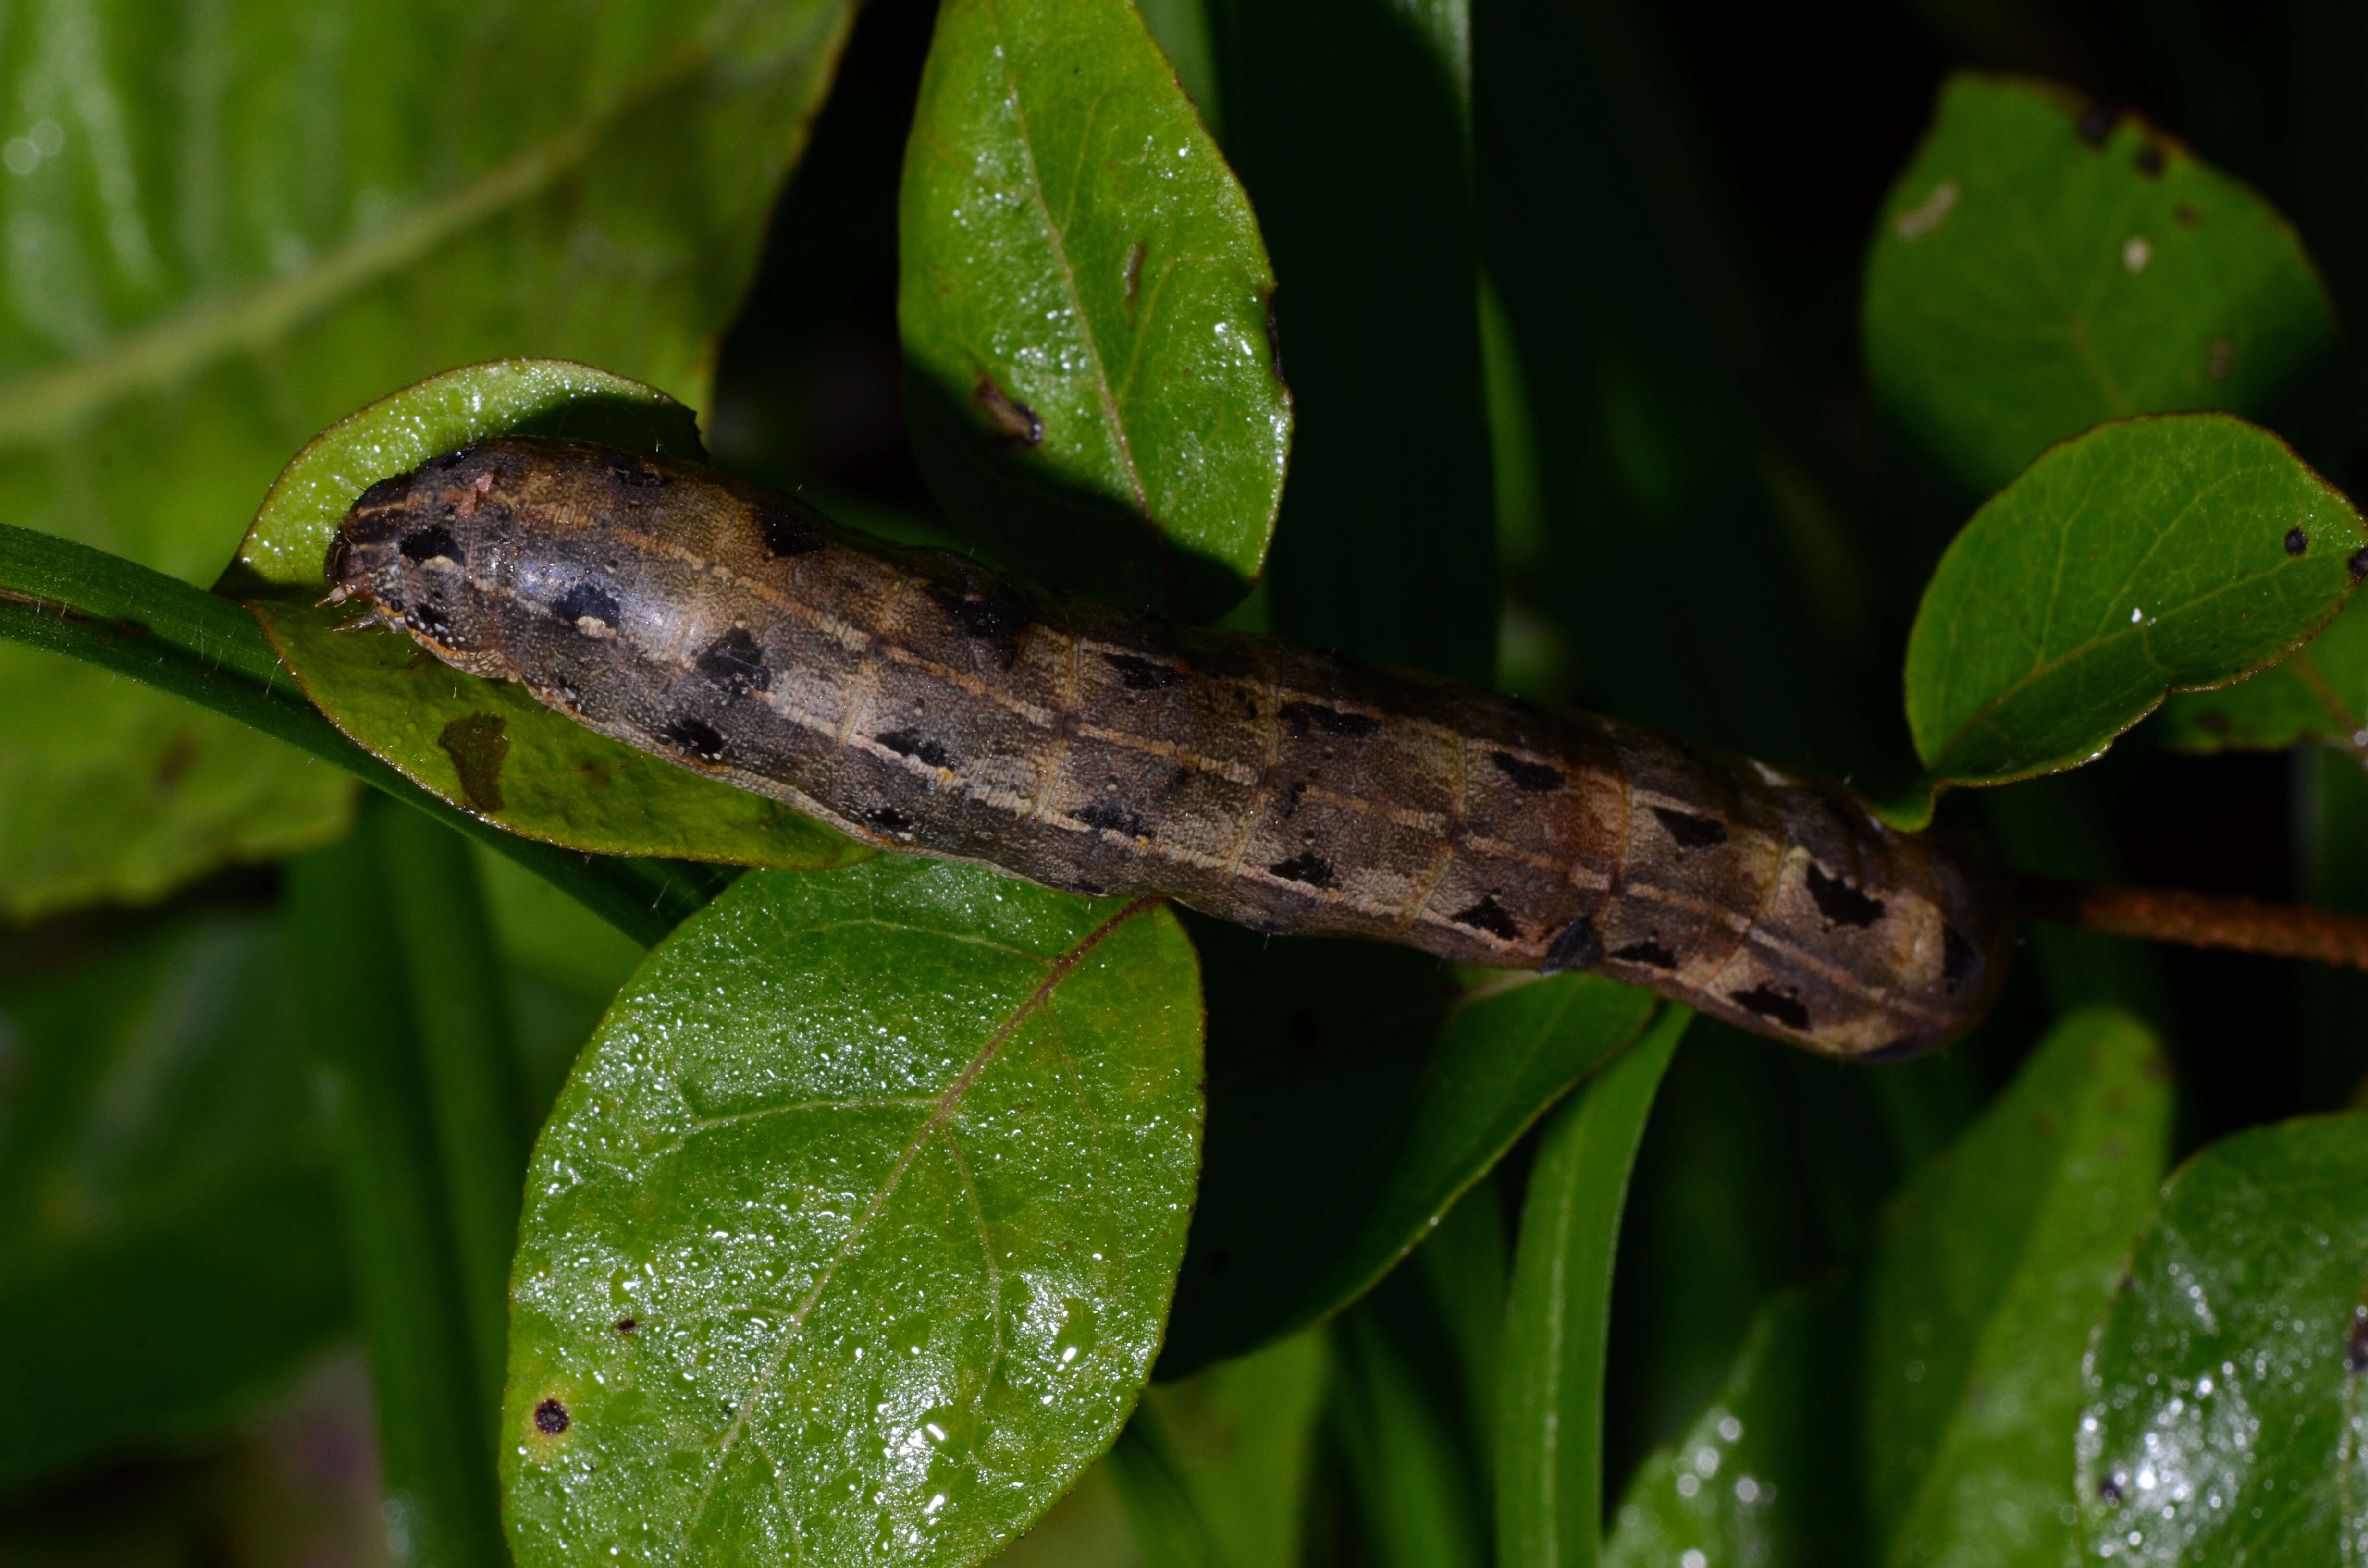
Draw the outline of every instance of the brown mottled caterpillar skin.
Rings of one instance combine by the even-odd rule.
[[[1159,894],[1264,932],[1366,936],[1486,966],[1601,971],[1750,1029],[1841,1057],[1903,1056],[1949,1040],[1983,1015],[2002,982],[2012,930],[1998,881],[1932,840],[1893,832],[1844,788],[1702,752],[1611,720],[1544,709],[1436,678],[1372,667],[1279,640],[1175,627],[1022,589],[951,553],[903,550],[841,529],[795,501],[680,460],[554,439],[502,438],[443,456],[368,490],[344,521],[326,563],[334,592],[368,600],[450,665],[519,682],[546,704],[628,744],[789,803],[882,847],[984,863],[1063,891]]]

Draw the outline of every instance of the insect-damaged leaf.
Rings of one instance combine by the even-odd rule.
[[[1260,572],[1281,494],[1292,413],[1268,331],[1273,276],[1247,201],[1133,6],[1125,0],[954,0],[940,9],[908,149],[900,203],[900,318],[915,446],[935,494],[959,525],[1029,576],[1096,592],[1123,605],[1205,618],[1235,602]]]
[[[2368,1447],[2362,1411],[2368,1373],[2368,1116],[2351,1114],[2248,1131],[2209,1147],[2173,1176],[2087,1358],[2088,1406],[2078,1424],[2078,1480],[2086,1562],[2120,1564],[2334,1563],[2356,1560],[2368,1533]]]
[[[730,0],[624,0],[603,6],[429,6],[358,0],[327,14],[258,5],[196,13],[70,6],[27,15],[0,40],[0,77],[27,167],[0,187],[0,221],[28,259],[0,282],[0,517],[98,546],[188,582],[204,582],[290,451],[364,401],[444,368],[519,351],[572,355],[698,396],[712,335],[736,309],[783,165],[797,151],[854,7],[839,0],[750,6]],[[341,774],[105,673],[0,648],[0,907],[22,913],[97,896],[149,896],[229,857],[272,857],[336,833],[351,791]]]
[[[279,653],[313,699],[349,736],[452,805],[521,834],[582,850],[799,868],[848,864],[873,852],[775,801],[698,776],[600,735],[542,706],[517,684],[467,676],[427,655],[400,631],[348,631],[358,607],[320,607],[323,560],[338,520],[363,489],[438,453],[492,436],[518,433],[575,436],[631,448],[699,453],[692,414],[654,389],[575,364],[522,359],[448,371],[371,405],[323,433],[287,467],[243,544],[223,586],[246,596]]]
[[[2054,448],[1976,513],[1947,551],[1927,587],[1909,641],[1906,666],[1907,712],[1926,778],[1887,812],[1903,826],[1929,821],[1932,791],[1946,784],[1995,784],[2083,764],[2157,705],[2168,691],[2222,686],[2273,661],[2326,625],[2351,594],[2368,534],[2352,506],[2272,434],[2225,415],[2149,416],[2110,424]]]
[[[1887,410],[1967,485],[1985,494],[2003,484],[2051,443],[2117,416],[2184,408],[2260,413],[2292,378],[2332,347],[2335,332],[2328,299],[2296,235],[2270,204],[2139,119],[2117,117],[2039,83],[1960,74],[1943,87],[1935,125],[1884,204],[1868,265],[1861,315],[1870,381]]]
[[[746,877],[653,952],[580,1062],[536,1150],[513,1291],[513,1342],[502,1442],[513,1546],[523,1568],[559,1563],[975,1562],[1047,1506],[1112,1438],[1149,1369],[1181,1250],[1199,1154],[1201,1009],[1192,949],[1164,907],[1056,894],[973,868],[888,857],[837,872]]]
[[[1870,1517],[1881,1561],[1900,1564],[1944,1562],[2054,1568],[2066,1561],[2074,1534],[2069,1482],[2082,1351],[2156,1192],[2167,1158],[2170,1113],[2166,1068],[2151,1033],[2126,1015],[2097,1008],[2074,1014],[2053,1030],[2003,1096],[1947,1152],[1917,1174],[1892,1206],[1871,1271],[1865,1310],[1865,1449]]]

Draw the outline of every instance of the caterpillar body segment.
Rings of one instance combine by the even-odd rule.
[[[1176,627],[1030,591],[951,553],[899,549],[839,528],[793,500],[691,463],[570,441],[519,437],[482,442],[371,487],[344,520],[326,563],[334,593],[364,599],[455,668],[521,683],[541,701],[626,744],[778,799],[886,848],[982,862],[1048,886],[1091,894],[1158,894],[1265,932],[1372,937],[1482,966],[1602,971],[1756,1031],[1841,1057],[1905,1055],[1952,1040],[1987,1011],[2005,976],[2012,924],[1999,880],[1945,843],[1890,830],[1845,788],[1695,749],[1613,720],[1554,711],[1440,679],[1369,666],[1279,640]]]

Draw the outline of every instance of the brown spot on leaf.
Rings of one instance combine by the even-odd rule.
[[[2149,143],[2139,150],[2135,158],[2135,167],[2143,174],[2151,178],[2159,177],[2164,167],[2165,160],[2163,152],[2158,145]]]
[[[2364,547],[2349,557],[2347,563],[2351,576],[2356,584],[2368,578],[2368,547]]]
[[[1026,404],[1009,397],[987,373],[981,371],[974,381],[973,399],[984,414],[989,435],[998,446],[1033,448],[1041,446],[1044,434],[1042,419]]]
[[[570,1415],[562,1402],[554,1398],[546,1398],[536,1405],[533,1414],[534,1426],[541,1434],[555,1437],[567,1431],[572,1424]]]
[[[1124,300],[1131,321],[1140,290],[1143,267],[1147,254],[1147,242],[1138,241],[1130,248],[1124,272]]]
[[[2202,215],[2196,208],[2190,204],[2182,203],[2175,207],[2173,214],[2175,221],[2186,227],[2194,227],[2200,222]]]
[[[2101,147],[2112,132],[2117,118],[2112,110],[2101,105],[2093,105],[2081,115],[2076,124],[2076,132],[2081,140],[2093,147]]]
[[[506,718],[490,712],[474,711],[450,721],[439,733],[438,743],[456,767],[465,801],[471,809],[484,814],[498,813],[506,805],[499,778],[509,749]]]
[[[171,792],[185,777],[199,755],[199,746],[194,736],[185,731],[176,733],[165,746],[151,777],[151,788],[159,794]]]
[[[1270,367],[1277,381],[1281,384],[1285,380],[1281,353],[1280,337],[1275,301],[1277,294],[1270,289],[1265,298],[1264,325],[1269,348]]]
[[[638,1328],[637,1319],[629,1317],[620,1320],[615,1325],[615,1332],[620,1335],[629,1335]]]
[[[2283,547],[2288,556],[2299,558],[2305,554],[2308,547],[2308,536],[2303,528],[2296,527],[2286,532],[2283,540]]]

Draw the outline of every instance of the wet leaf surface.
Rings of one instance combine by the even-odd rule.
[[[0,44],[0,87],[21,120],[11,133],[35,161],[0,188],[0,220],[36,259],[0,278],[0,517],[96,545],[188,582],[210,582],[235,529],[292,451],[330,422],[387,391],[449,367],[513,353],[565,354],[701,398],[711,335],[731,317],[753,266],[774,187],[826,82],[852,6],[832,0],[772,6],[630,0],[592,12],[546,0],[491,12],[363,0],[326,22],[301,8],[242,6],[204,13],[68,8],[28,18]],[[108,896],[144,897],[227,858],[268,857],[321,842],[343,822],[351,789],[338,775],[150,691],[13,646],[0,649],[0,907],[24,912]]]
[[[2336,340],[2331,304],[2297,236],[2270,204],[2136,117],[2117,117],[2044,83],[1959,74],[1943,86],[1933,128],[1883,206],[1862,295],[1862,332],[1870,380],[1884,408],[1976,494],[1997,490],[2051,443],[2112,418],[2169,410],[2221,409],[2255,415]]]
[[[2173,1176],[2085,1362],[2088,1405],[2079,1421],[2078,1470],[2084,1562],[2122,1564],[2334,1563],[2355,1561],[2368,1541],[2368,1423],[2362,1413],[2368,1349],[2368,1115],[2298,1120],[2239,1133],[2207,1148]]]
[[[691,413],[651,388],[584,367],[554,361],[505,361],[448,372],[386,398],[333,426],[297,456],[274,487],[224,582],[246,598],[306,693],[353,739],[453,806],[517,833],[580,850],[801,868],[849,864],[874,852],[770,799],[713,781],[600,735],[544,707],[518,685],[467,676],[425,654],[406,634],[393,631],[347,631],[362,607],[319,605],[323,561],[338,520],[368,485],[471,441],[510,432],[574,436],[639,449],[699,453]]]
[[[0,995],[0,1312],[35,1351],[9,1357],[0,1375],[0,1486],[11,1490],[109,1450],[195,1443],[222,1433],[351,1320],[328,1130],[286,996],[289,960],[274,922],[260,915],[226,913],[183,918],[51,967],[12,975]],[[171,1309],[160,1312],[158,1289],[169,1287]]]
[[[1164,907],[1057,895],[976,869],[888,858],[833,873],[747,876],[652,953],[582,1059],[536,1149],[518,1267],[503,1446],[513,1544],[520,1563],[781,1561],[969,1563],[1009,1539],[1066,1488],[1118,1431],[1156,1353],[1191,1201],[1199,1146],[1200,1007],[1193,952]]]
[[[1673,1006],[1637,1044],[1611,1063],[1554,1116],[1541,1138],[1524,1207],[1506,1322],[1495,1449],[1497,1463],[1496,1518],[1501,1561],[1564,1568],[1593,1568],[1603,1535],[1603,1394],[1613,1268],[1631,1173],[1656,1092],[1691,1014]]]
[[[1848,1461],[1857,1438],[1850,1387],[1835,1370],[1855,1352],[1839,1305],[1826,1294],[1796,1290],[1781,1295],[1760,1312],[1717,1397],[1673,1444],[1656,1450],[1642,1462],[1611,1516],[1601,1559],[1607,1568],[1676,1568],[1696,1553],[1706,1562],[1769,1568],[1803,1568],[1857,1561],[1854,1523],[1858,1501],[1850,1493]]]
[[[1211,1040],[1210,1141],[1202,1189],[1160,1374],[1173,1378],[1317,1322],[1359,1296],[1406,1254],[1549,1106],[1645,1029],[1656,1004],[1648,994],[1590,976],[1493,977],[1460,1002],[1446,992],[1450,972],[1435,963],[1406,966],[1401,954],[1368,942],[1276,940],[1197,920],[1192,925],[1208,966]]]
[[[1912,826],[1929,819],[1931,793],[1943,784],[1995,784],[2088,762],[2172,691],[2222,686],[2277,659],[2332,619],[2356,585],[2352,565],[2368,539],[2352,506],[2272,434],[2223,415],[2145,417],[2106,426],[2053,449],[1972,517],[1928,585],[1907,647],[1907,712],[1926,778],[1890,811]]]
[[[2081,1355],[2152,1201],[2167,1159],[2170,1111],[2167,1068],[2150,1031],[2124,1014],[2097,1008],[2072,1015],[2052,1030],[2007,1091],[1950,1150],[1913,1178],[1891,1208],[1866,1287],[1866,1454],[1870,1528],[1888,1563],[2062,1564],[2071,1549],[2076,1520],[2070,1486]]]
[[[1249,204],[1135,8],[1122,0],[958,0],[942,6],[914,122],[900,204],[900,321],[916,449],[939,500],[962,529],[1031,575],[1129,605],[1204,619],[1239,599],[1261,569],[1279,503],[1292,418],[1268,325],[1274,279]]]

